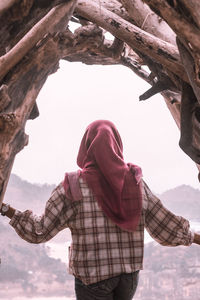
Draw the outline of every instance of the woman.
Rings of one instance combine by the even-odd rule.
[[[69,270],[75,277],[75,283],[76,299],[81,300],[129,300],[133,298],[137,287],[139,272],[143,267],[144,227],[158,243],[166,246],[191,245],[193,241],[199,245],[200,235],[192,234],[189,228],[189,222],[183,218],[176,216],[165,208],[157,197],[153,195],[142,179],[141,168],[133,164],[126,164],[123,158],[123,148],[121,138],[114,124],[105,120],[98,120],[88,126],[82,139],[77,159],[77,163],[81,170],[73,173],[66,173],[64,180],[53,192],[50,198],[47,202],[44,214],[40,218],[34,216],[31,211],[20,212],[5,204],[2,205],[2,214],[11,218],[10,224],[14,227],[19,236],[31,243],[39,243],[48,241],[60,231],[68,227],[72,234],[72,242],[69,255]]]

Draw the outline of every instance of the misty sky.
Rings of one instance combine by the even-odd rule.
[[[144,178],[153,191],[159,193],[184,183],[199,189],[199,184],[197,179],[198,171],[195,165],[178,146],[180,133],[161,95],[154,96],[146,101],[139,102],[139,96],[148,89],[149,85],[139,78],[129,69],[121,66],[89,66],[79,63],[71,63],[62,61],[58,72],[50,76],[40,93],[37,101],[40,112],[39,118],[27,122],[26,132],[29,136],[29,144],[16,157],[12,172],[18,175],[23,179],[35,183],[53,183],[58,184],[63,178],[65,172],[77,170],[76,158],[80,142],[85,129],[89,123],[97,119],[107,119],[115,123],[123,140],[125,161],[137,164],[142,167]]]

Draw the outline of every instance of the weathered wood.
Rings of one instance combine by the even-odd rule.
[[[81,25],[74,33],[67,30],[67,25],[76,4],[75,0],[64,0],[20,1],[8,0],[0,3],[0,33],[1,37],[0,54],[0,77],[1,83],[0,92],[0,202],[2,201],[11,169],[16,153],[22,149],[28,142],[28,138],[24,132],[26,120],[38,116],[38,110],[35,101],[38,94],[49,74],[57,70],[60,58],[70,61],[80,61],[86,64],[99,64],[103,65],[120,64],[129,68],[153,86],[143,97],[150,96],[160,91],[177,125],[181,130],[182,139],[187,152],[197,163],[200,151],[200,108],[188,97],[182,101],[190,107],[180,114],[185,104],[181,105],[181,88],[183,81],[186,86],[191,85],[197,99],[200,99],[199,92],[200,76],[199,63],[200,59],[199,18],[200,4],[194,0],[189,1],[183,0],[179,1],[163,0],[78,0],[72,19]],[[176,34],[182,42],[184,50],[178,49],[175,40]],[[107,40],[105,34],[108,30],[113,36],[113,40]],[[195,149],[194,154],[191,150],[191,144]],[[147,65],[149,70],[142,68]],[[68,6],[72,8],[64,11]]]
[[[176,73],[178,76],[187,81],[187,77],[185,77],[182,66],[180,62],[179,55],[176,47],[175,46],[164,41],[159,39],[124,20],[115,14],[109,11],[104,8],[99,6],[91,0],[79,0],[76,8],[76,12],[87,19],[97,24],[110,32],[115,36],[127,43],[131,48],[136,49],[149,56],[163,65],[172,72]]]
[[[0,112],[6,109],[7,107],[11,102],[11,100],[8,94],[8,87],[6,85],[2,85],[0,88]]]
[[[23,38],[24,35],[37,23],[55,6],[66,2],[66,0],[53,0],[49,2],[45,0],[39,1],[35,1],[31,0],[31,1],[25,1],[26,3],[29,6],[18,5],[24,1],[17,1],[15,5],[6,11],[0,18],[0,34],[1,38],[0,49],[0,55],[4,55],[6,53]],[[34,5],[30,6],[30,2],[34,3]]]
[[[163,95],[166,104],[175,122],[179,129],[180,129],[181,125],[181,101],[180,96],[179,94],[175,94],[168,91],[164,91],[166,92],[162,92],[162,97]],[[194,137],[192,137],[192,138],[196,144],[197,148],[196,147],[196,151],[198,151],[198,155],[200,153],[199,150],[199,144],[196,142]],[[191,126],[196,129],[196,125],[194,120],[192,120],[193,125]],[[197,168],[199,171],[200,172],[200,165],[198,164],[196,164]],[[200,182],[200,173],[199,172],[198,178]],[[194,130],[197,134],[199,131],[199,129],[198,130]],[[182,127],[182,134],[184,134],[184,130]],[[180,142],[178,143],[183,143],[183,140]],[[184,127],[183,121],[182,119],[182,123]],[[186,129],[188,133],[188,128],[186,128]],[[190,118],[189,114],[187,117],[188,118],[189,117]],[[198,135],[198,140],[199,138],[199,133]],[[188,138],[191,140],[191,137]],[[187,115],[187,111],[186,109],[186,113]],[[186,142],[187,144],[187,139]],[[199,123],[198,126],[199,127]],[[184,138],[185,140],[185,137]]]
[[[0,193],[1,191],[0,199],[2,201],[10,172],[16,153],[22,149],[27,143],[27,139],[24,130],[26,120],[30,115],[34,105],[36,98],[48,75],[55,69],[54,65],[49,66],[49,72],[46,71],[40,72],[44,62],[47,64],[45,54],[38,52],[36,57],[33,55],[29,56],[32,58],[32,63],[24,61],[20,64],[9,78],[8,83],[11,79],[12,84],[8,84],[8,93],[11,100],[12,100],[8,108],[10,112],[0,114],[0,154],[1,152],[0,161]],[[53,58],[53,64],[55,64],[55,57],[49,56]]]
[[[3,99],[5,109],[0,115],[0,203],[2,202],[8,180],[16,153],[20,151],[28,142],[28,136],[24,133],[24,129],[27,119],[30,117],[35,105],[35,101],[39,92],[49,75],[57,70],[59,61],[63,54],[62,49],[59,43],[60,42],[59,37],[56,37],[56,30],[63,30],[71,17],[76,2],[72,0],[65,5],[59,6],[62,9],[58,11],[52,23],[51,29],[54,33],[47,36],[30,51],[27,54],[26,58],[21,59],[7,75],[4,79],[4,85],[2,88],[2,94],[7,100]]]
[[[0,17],[12,7],[15,3],[20,2],[17,0],[1,0],[0,5]]]
[[[2,0],[0,4],[0,15],[1,15],[11,7],[17,0]]]
[[[73,2],[68,2],[67,4],[63,4],[59,5],[54,8],[40,21],[21,39],[17,45],[12,48],[9,52],[0,58],[0,82],[12,67],[13,68],[26,54],[37,42],[43,38],[45,34],[51,33],[63,30],[65,27],[66,22],[64,18],[70,13],[68,12],[74,8],[75,1]],[[61,20],[58,25],[58,20]]]
[[[200,69],[199,65],[200,57],[200,42],[199,38],[200,32],[200,28],[196,27],[192,18],[191,17],[187,8],[184,4],[175,5],[173,1],[171,2],[164,0],[159,1],[155,0],[144,0],[150,7],[168,23],[180,39],[185,41],[187,45],[192,51],[195,64],[195,76],[197,84],[200,86]],[[174,19],[177,22],[173,22]]]
[[[143,100],[143,101],[149,98],[158,93],[160,93],[166,90],[170,90],[173,85],[173,84],[169,78],[164,78],[161,82],[161,80],[156,82],[152,87],[139,97],[140,101]]]
[[[168,3],[170,2],[166,0],[144,0],[144,2],[148,4],[151,9],[165,20],[178,36],[188,41],[189,41],[193,48],[197,51],[199,51],[200,47],[200,38],[199,40],[200,31],[199,29],[186,19],[182,17],[182,16],[178,11],[179,5],[177,5],[177,9]],[[175,22],[173,21],[176,20]]]
[[[155,36],[171,44],[176,45],[176,38],[175,34],[168,24],[151,10],[148,5],[143,2],[143,0],[121,0],[122,4],[123,4],[127,11],[134,21],[135,25],[136,25],[143,30],[150,33]]]
[[[196,74],[195,73],[195,69],[194,67],[195,63],[193,58],[189,51],[179,39],[177,39],[177,43],[179,50],[181,59],[183,63],[184,67],[189,79],[190,85],[191,85],[196,96],[197,100],[199,103],[200,106],[200,88],[197,84],[197,82],[195,79]]]
[[[192,17],[193,20],[197,27],[200,29],[200,2],[195,0],[189,0],[191,1],[186,0],[182,0],[182,2],[187,9],[188,13],[189,13],[190,17]]]
[[[200,164],[200,153],[198,149],[198,145],[200,141],[200,135],[195,134],[194,120],[195,116],[195,110],[197,106],[197,100],[192,88],[189,84],[185,83],[183,83],[182,97],[181,106],[181,125],[180,129],[181,131],[181,135],[179,144],[181,148],[192,160],[198,164]],[[195,139],[198,138],[198,140]]]

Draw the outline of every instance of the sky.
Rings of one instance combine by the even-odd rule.
[[[112,121],[118,129],[122,139],[124,148],[124,158],[126,162],[131,162],[141,166],[143,171],[143,178],[154,192],[159,193],[183,184],[189,185],[199,189],[199,183],[197,178],[198,172],[196,165],[178,146],[180,133],[161,95],[156,95],[145,101],[139,101],[139,95],[143,94],[150,86],[127,68],[122,66],[88,66],[80,63],[61,61],[60,68],[56,73],[49,76],[37,99],[40,115],[37,119],[28,121],[26,127],[26,132],[29,136],[29,143],[16,157],[12,172],[23,179],[33,183],[59,184],[63,179],[64,173],[77,170],[76,159],[81,139],[87,126],[93,121],[99,119],[104,119]]]

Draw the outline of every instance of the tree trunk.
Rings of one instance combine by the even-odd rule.
[[[57,36],[57,31],[62,32],[72,15],[76,2],[72,0],[65,4],[61,4],[52,9],[47,15],[26,34],[20,42],[1,58],[1,63],[0,74],[2,84],[0,91],[0,109],[1,107],[0,121],[0,202],[2,202],[5,191],[15,156],[28,142],[28,137],[24,132],[26,122],[30,117],[34,107],[37,96],[44,83],[49,75],[57,70],[59,61],[63,57],[63,52],[59,44],[59,39]]]

